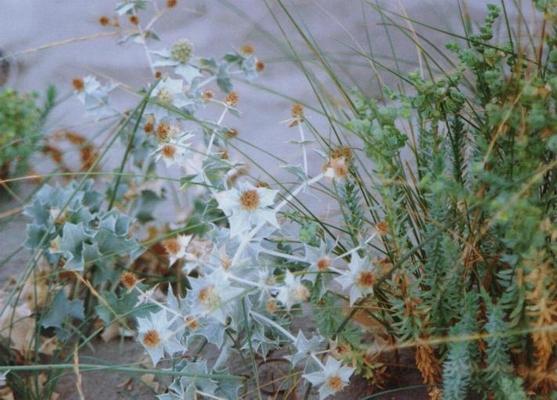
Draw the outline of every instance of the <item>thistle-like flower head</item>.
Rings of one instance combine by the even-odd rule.
[[[349,382],[350,378],[354,371],[354,368],[342,366],[341,362],[331,357],[328,357],[326,363],[321,371],[311,373],[303,375],[305,379],[306,379],[314,385],[319,387],[319,399],[322,400],[342,390]]]
[[[352,305],[359,299],[368,294],[373,294],[373,286],[376,281],[376,268],[366,257],[362,258],[356,253],[353,253],[348,267],[350,269],[335,279],[341,284],[343,289],[347,289],[350,288],[350,305]]]
[[[222,209],[229,219],[231,236],[233,237],[245,232],[254,226],[264,222],[268,222],[278,228],[278,223],[275,212],[271,207],[278,191],[266,188],[256,187],[248,183],[240,182],[238,187],[225,191],[216,194],[216,198],[221,209]]]
[[[295,277],[291,272],[287,270],[285,275],[284,286],[281,287],[277,296],[277,300],[281,302],[289,311],[293,305],[301,303],[307,301],[310,295],[309,289],[301,283],[301,277]]]
[[[183,352],[187,349],[179,342],[177,336],[183,331],[179,328],[175,328],[173,323],[168,318],[166,310],[161,310],[155,313],[151,313],[148,318],[137,318],[138,326],[138,339],[146,349],[152,360],[155,366],[166,353],[172,355],[179,352]]]
[[[209,316],[215,319],[222,324],[226,324],[227,317],[231,315],[234,310],[235,302],[244,291],[242,288],[232,286],[225,272],[217,268],[213,273],[198,279],[189,279],[192,289],[188,297],[191,302],[191,310],[193,315]]]
[[[163,245],[168,254],[169,260],[169,266],[172,266],[177,260],[185,257],[187,253],[187,248],[192,238],[192,235],[179,235],[174,238],[166,239],[163,243]]]

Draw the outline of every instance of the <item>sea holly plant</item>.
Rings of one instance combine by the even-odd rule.
[[[265,65],[255,57],[253,47],[248,45],[219,59],[199,57],[190,41],[180,40],[167,49],[150,50],[154,34],[146,35],[139,26],[134,41],[145,47],[150,68],[158,69],[154,81],[139,92],[143,99],[134,110],[122,113],[110,102],[110,95],[121,85],[91,76],[73,79],[72,83],[76,97],[93,118],[101,120],[123,114],[118,135],[127,149],[113,181],[107,184],[88,180],[75,181],[64,187],[45,184],[24,210],[29,219],[26,246],[36,253],[58,280],[48,281],[54,292],[37,312],[42,330],[53,330],[60,340],[72,342],[76,328],[90,333],[95,319],[107,333],[116,326],[121,334],[134,330],[154,367],[168,369],[168,360],[186,358],[168,370],[178,377],[159,398],[195,398],[202,396],[233,398],[248,387],[230,366],[234,359],[249,354],[256,368],[255,360],[283,347],[293,350],[292,367],[317,371],[322,370],[326,340],[316,333],[307,339],[300,330],[296,338],[287,330],[296,308],[310,300],[313,277],[302,280],[306,256],[285,253],[275,243],[283,234],[279,216],[301,191],[305,192],[326,178],[320,171],[311,178],[307,169],[301,181],[290,192],[271,189],[244,176],[240,163],[232,161],[228,151],[229,141],[235,137],[233,129],[227,126],[227,116],[239,117],[240,96],[233,89],[233,77],[254,79]],[[167,191],[175,190],[173,179],[156,182],[172,170],[183,173],[181,190],[197,189],[197,196],[206,202],[204,209],[162,236],[142,242],[139,237],[146,221],[157,221],[152,213]],[[163,249],[165,269],[174,269],[180,277],[181,285],[144,278],[136,268],[152,242],[159,242]],[[116,12],[134,22],[138,11],[145,8],[145,2],[125,2],[118,5]],[[195,114],[207,106],[221,108],[217,121],[202,120]],[[214,83],[223,94],[221,101],[209,87]],[[216,352],[216,361],[203,360],[204,356]],[[197,220],[203,229],[193,229],[191,220]],[[310,273],[317,275],[326,269],[321,261],[319,269]],[[342,370],[344,382],[349,376],[350,368]],[[330,393],[341,390],[345,385],[335,385]],[[198,361],[190,360],[194,348]]]
[[[129,238],[129,218],[115,210],[107,211],[101,209],[104,196],[93,189],[93,181],[89,180],[79,187],[74,183],[64,188],[45,185],[38,192],[31,203],[24,212],[32,220],[27,229],[28,238],[26,244],[31,249],[42,249],[44,256],[53,264],[61,264],[63,269],[67,271],[83,271],[87,263],[96,262],[101,263],[110,262],[111,257],[121,254],[137,255],[140,248],[139,244],[134,240]],[[110,269],[106,266],[105,273],[109,273]]]

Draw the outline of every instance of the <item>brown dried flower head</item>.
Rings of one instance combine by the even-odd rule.
[[[144,129],[145,133],[149,134],[153,133],[154,129],[155,119],[153,115],[149,115],[151,116],[148,116],[144,125]]]
[[[131,289],[135,287],[139,281],[137,277],[134,273],[127,271],[121,275],[120,280],[121,284],[127,289]]]
[[[388,234],[389,230],[389,229],[388,225],[386,221],[379,221],[381,222],[377,223],[375,227],[377,231],[380,236],[385,236]]]
[[[372,288],[375,282],[375,278],[374,274],[370,271],[361,271],[358,275],[356,281],[357,285],[362,288]]]
[[[341,179],[346,178],[349,172],[349,169],[346,161],[344,157],[339,158],[332,158],[326,163],[324,167],[325,175],[332,178]]]
[[[170,159],[174,158],[175,155],[177,150],[175,146],[171,144],[166,144],[162,147],[161,152],[164,158]]]
[[[159,141],[163,142],[164,141],[168,141],[170,138],[171,128],[169,124],[165,122],[161,122],[157,127],[156,132],[157,137]]]
[[[241,53],[242,53],[245,55],[251,55],[255,53],[255,47],[251,44],[244,44],[240,49]]]
[[[344,384],[340,376],[336,375],[332,375],[328,377],[327,376],[326,384],[331,391],[336,393],[337,392],[343,389],[344,385]]]
[[[239,97],[237,93],[234,91],[230,91],[225,98],[225,103],[230,107],[236,107],[239,101]]]
[[[337,148],[336,148],[331,151],[330,156],[332,158],[344,158],[347,162],[351,161],[353,156],[351,148],[346,146],[342,146]]]
[[[204,102],[208,102],[212,100],[214,97],[214,93],[212,90],[208,89],[207,89],[202,92],[201,97]]]
[[[79,78],[74,78],[72,81],[72,85],[76,91],[80,92],[84,90],[84,83],[83,79]]]
[[[289,124],[289,128],[290,127],[296,126],[304,121],[304,108],[302,104],[298,103],[294,103],[291,108],[291,119]]]
[[[169,254],[174,255],[178,253],[180,249],[180,245],[177,239],[175,238],[171,238],[166,240],[162,243],[165,249]]]
[[[98,21],[101,26],[106,26],[110,25],[110,21],[109,17],[105,16],[101,16]]]
[[[328,256],[324,256],[320,258],[316,261],[317,270],[321,272],[325,271],[329,269],[331,265],[331,260]]]
[[[146,332],[143,336],[143,344],[148,348],[152,348],[156,347],[160,344],[161,340],[159,333],[156,330],[152,329]]]
[[[242,193],[239,200],[241,208],[247,211],[253,211],[257,209],[260,203],[260,199],[259,194],[256,190],[247,190]]]
[[[225,138],[229,139],[236,138],[238,135],[238,130],[234,128],[230,128],[224,133]]]
[[[199,322],[195,317],[190,315],[191,316],[186,316],[184,319],[185,325],[189,330],[193,331],[198,329],[199,327]]]

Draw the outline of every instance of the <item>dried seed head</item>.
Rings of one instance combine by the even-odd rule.
[[[229,139],[236,138],[238,135],[238,130],[234,128],[230,128],[224,133],[225,138]]]
[[[170,54],[172,59],[186,65],[190,61],[193,54],[193,44],[189,40],[185,39],[181,39],[174,43],[171,49]]]
[[[79,78],[74,78],[72,81],[72,85],[76,91],[80,92],[83,91],[85,86],[84,83],[83,79]]]
[[[326,384],[331,391],[336,392],[337,392],[343,389],[344,385],[342,379],[337,375],[332,375],[327,378]]]
[[[210,285],[205,287],[200,290],[197,297],[200,303],[207,307],[211,307],[218,306],[219,302],[219,297],[213,285]]]
[[[143,343],[146,347],[151,348],[157,347],[160,344],[161,340],[159,333],[156,330],[152,329],[146,332],[143,336]]]
[[[225,98],[225,102],[228,106],[233,107],[237,106],[238,102],[239,102],[239,98],[238,94],[234,91],[230,91]]]
[[[134,273],[127,271],[121,275],[120,280],[121,284],[127,289],[131,289],[135,287],[138,282],[138,278],[137,277]]]
[[[256,190],[248,190],[241,193],[240,198],[240,202],[241,208],[247,211],[253,211],[257,209],[260,203],[260,199],[259,194]]]
[[[214,93],[212,90],[208,89],[207,89],[202,92],[201,97],[204,102],[208,102],[214,98]]]
[[[327,256],[326,256],[319,258],[316,263],[317,269],[317,270],[321,272],[325,271],[330,268],[331,264],[331,259]]]
[[[325,164],[324,168],[326,176],[333,177],[331,178],[341,179],[345,178],[348,174],[349,170],[348,166],[344,157],[339,158],[332,158]]]
[[[99,24],[102,26],[106,26],[110,25],[110,19],[106,16],[101,16],[99,19]]]
[[[168,144],[166,144],[162,147],[161,152],[164,158],[170,159],[174,158],[174,157],[176,153],[176,148],[174,145]]]
[[[298,103],[294,103],[291,108],[291,117],[292,117],[289,121],[289,127],[293,127],[298,125],[302,123],[304,120],[304,106]]]
[[[177,239],[175,238],[171,238],[169,239],[168,239],[163,242],[163,246],[167,252],[171,255],[176,255],[180,250],[180,245]]]
[[[240,49],[241,53],[242,53],[245,55],[251,55],[255,53],[255,48],[253,45],[249,44],[244,44]]]
[[[229,152],[226,150],[221,150],[219,154],[220,159],[225,160],[229,160],[230,156],[229,157]]]
[[[148,116],[146,121],[144,125],[144,129],[145,133],[150,134],[154,131],[154,128],[155,120],[154,116],[150,115],[151,116]]]
[[[347,343],[343,343],[331,342],[330,344],[332,355],[336,357],[341,357],[345,355],[349,352],[350,352],[350,347]]]
[[[265,68],[265,64],[264,62],[260,60],[256,60],[255,67],[256,71],[258,72],[262,72]]]
[[[384,236],[388,234],[389,230],[389,229],[388,225],[386,221],[381,221],[375,225],[377,231],[380,236]]]
[[[162,78],[162,72],[160,71],[155,71],[154,77],[156,78],[154,79],[158,79],[157,80]]]
[[[352,159],[352,151],[350,147],[344,146],[342,146],[331,150],[330,157],[334,159],[337,158],[343,158],[347,161],[351,161]]]
[[[362,271],[358,274],[356,282],[359,287],[364,288],[372,288],[375,281],[375,277],[373,273],[369,271]]]
[[[304,108],[302,104],[298,103],[294,103],[291,108],[291,115],[293,119],[303,120],[304,116]]]
[[[198,329],[199,327],[199,322],[195,317],[190,315],[191,316],[186,316],[184,319],[185,326],[190,330],[193,331]]]
[[[169,8],[174,8],[177,4],[177,0],[167,0],[166,2],[166,6]]]
[[[162,122],[157,126],[156,133],[158,140],[162,142],[167,141],[170,139],[171,128],[169,124],[165,122]]]
[[[129,21],[132,25],[136,25],[136,27],[139,23],[139,17],[136,15],[132,15],[130,16],[129,17]]]

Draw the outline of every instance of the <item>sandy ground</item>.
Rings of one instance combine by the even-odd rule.
[[[150,75],[143,48],[134,44],[118,45],[114,36],[108,36],[110,29],[102,28],[97,22],[101,15],[112,15],[114,0],[0,0],[0,48],[14,55],[8,85],[24,90],[44,91],[49,84],[56,84],[62,96],[69,94],[71,78],[91,73],[103,76],[133,87],[141,86]],[[268,0],[269,10],[263,0],[179,0],[177,9],[160,19],[155,29],[166,44],[180,38],[187,38],[194,42],[197,54],[208,56],[221,54],[249,42],[257,48],[259,57],[267,62],[267,68],[258,83],[285,96],[315,104],[311,88],[299,68],[285,60],[282,48],[276,42],[285,43],[274,21],[270,9],[280,17],[300,54],[309,55],[292,28],[288,25],[275,0]],[[375,55],[391,65],[387,58],[391,51],[379,16],[361,0],[292,0],[297,17],[301,18],[325,51],[334,53],[345,78],[372,96],[377,93],[377,84],[369,65],[361,58],[354,56],[353,48],[372,46]],[[286,142],[297,138],[297,133],[279,122],[288,118],[291,100],[240,85],[242,118],[231,123],[247,141],[270,150],[288,163],[299,163],[299,151]],[[393,0],[387,4],[398,12],[402,4],[408,14],[422,22],[453,31],[460,25],[456,0]],[[124,376],[98,373],[84,375],[85,398],[124,399],[152,399],[152,391],[137,382],[131,392],[117,386],[125,380]],[[56,110],[49,122],[49,130],[64,128],[75,129],[96,142],[99,125],[86,116],[77,100],[69,99]],[[5,259],[21,245],[25,238],[23,217],[17,215],[12,218],[3,218],[0,227],[0,260]],[[132,342],[99,344],[84,354],[116,362],[136,360],[142,351]],[[405,70],[416,69],[416,48],[400,33],[393,33],[396,52],[405,60],[400,67]],[[0,270],[0,280],[20,271],[28,257],[27,252],[18,252]],[[77,399],[72,377],[68,376],[62,382],[60,389],[61,399]],[[276,162],[244,146],[244,149],[267,169],[276,170]],[[370,391],[364,385],[356,385],[353,391],[342,394],[339,399],[357,399]],[[476,17],[482,15],[486,1],[476,0],[469,5],[469,12]],[[7,201],[5,197],[0,200],[0,213],[21,206],[18,201]],[[119,91],[116,104],[123,110],[133,99]],[[330,133],[318,116],[309,114],[309,118],[326,134]],[[417,391],[408,396],[392,395],[390,399],[419,399],[423,393]],[[436,34],[433,41],[439,45],[447,40],[444,36]],[[40,159],[36,159],[35,169],[47,168]],[[382,74],[386,83],[396,83],[392,76]],[[152,49],[160,48],[163,44],[153,43]],[[331,83],[320,74],[326,87]],[[255,171],[255,175],[265,178],[264,173]],[[424,28],[418,28],[420,32],[432,34]],[[103,168],[112,167],[109,160]],[[261,33],[262,29],[268,32],[267,36]],[[123,28],[129,27],[123,20]]]
[[[267,1],[269,10],[263,0],[180,0],[178,7],[161,18],[154,28],[163,41],[150,44],[152,50],[181,38],[189,38],[195,45],[197,54],[206,56],[219,55],[248,42],[255,45],[259,57],[267,62],[267,69],[257,83],[281,94],[273,95],[240,85],[242,120],[225,120],[239,130],[241,138],[269,150],[289,163],[300,163],[300,150],[287,142],[298,137],[297,129],[289,129],[281,121],[288,118],[291,101],[280,96],[286,96],[316,105],[313,93],[304,75],[297,66],[285,60],[284,39],[271,15],[276,14],[300,55],[311,56],[282,13],[276,0]],[[136,88],[148,81],[150,74],[143,47],[135,44],[118,45],[116,36],[109,36],[111,29],[101,27],[97,21],[102,14],[112,16],[114,0],[76,1],[50,0],[47,7],[42,0],[0,0],[0,45],[6,52],[17,55],[8,84],[23,90],[44,91],[49,84],[55,84],[62,95],[70,92],[71,78],[93,73]],[[395,66],[389,59],[391,51],[380,16],[361,0],[291,0],[296,17],[302,20],[324,51],[334,54],[338,68],[351,86],[358,86],[372,97],[378,93],[373,71],[364,58],[356,55],[354,49],[366,51],[371,46],[376,57],[389,66]],[[455,0],[397,0],[386,3],[395,11],[401,12],[401,8],[418,20],[449,30],[458,30],[459,22]],[[87,117],[78,101],[70,98],[57,109],[50,121],[51,128],[73,128],[96,141],[100,125]],[[395,50],[403,61],[399,67],[404,70],[414,70],[417,66],[416,49],[403,34],[395,30],[392,34]],[[271,167],[276,170],[276,161],[246,146],[240,146],[266,168]],[[115,95],[117,107],[123,109],[136,100],[119,90]],[[315,114],[308,117],[327,135],[326,124]],[[472,14],[482,14],[483,2],[479,0],[469,7]],[[396,82],[393,77],[383,73],[382,78],[387,84]],[[330,87],[330,83],[321,72],[317,72],[325,87]],[[440,45],[446,39],[434,34],[435,42]],[[123,19],[122,30],[131,26]],[[418,32],[433,33],[417,26]],[[253,171],[257,175],[264,177],[263,172]],[[308,67],[318,70],[307,61]]]

